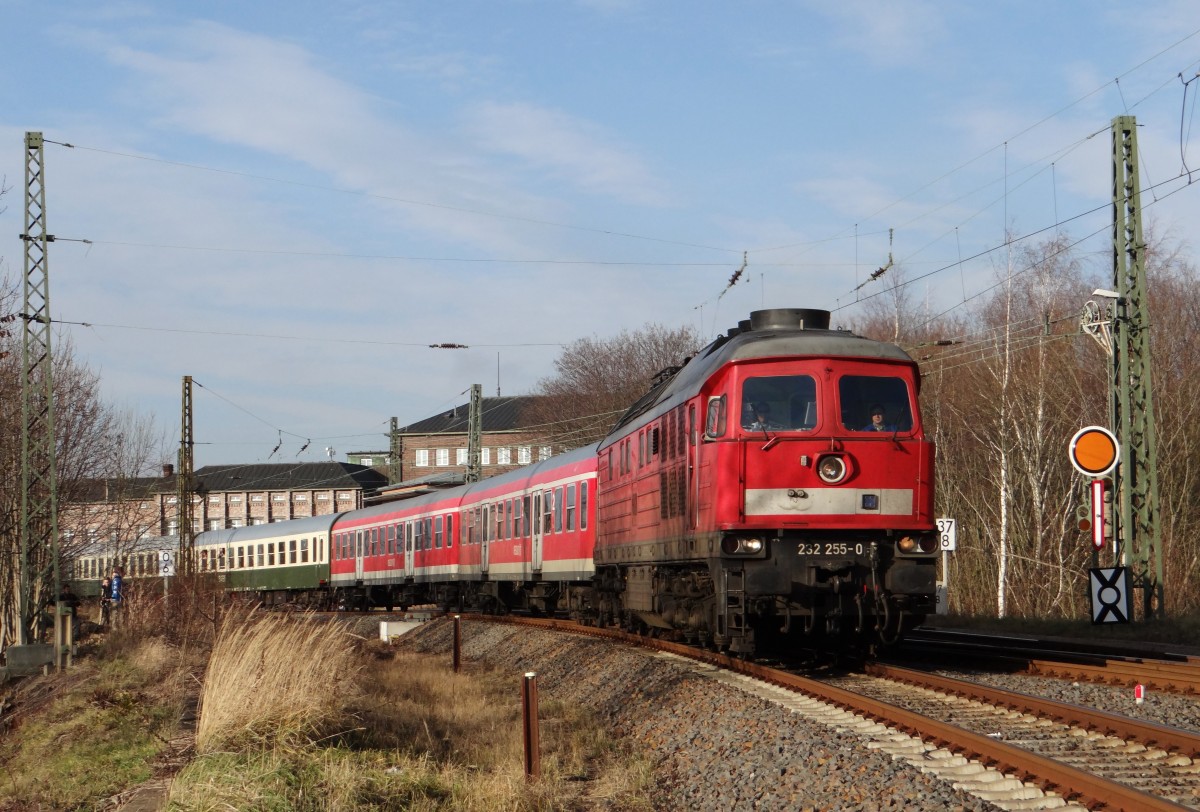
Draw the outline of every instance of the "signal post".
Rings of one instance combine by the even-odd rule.
[[[1078,526],[1081,531],[1090,531],[1092,544],[1092,566],[1089,571],[1092,623],[1126,623],[1132,619],[1130,582],[1119,535],[1113,531],[1112,513],[1113,481],[1108,475],[1114,472],[1120,457],[1120,449],[1116,438],[1110,430],[1097,426],[1088,426],[1076,433],[1070,442],[1068,451],[1072,465],[1089,480],[1090,504],[1081,506],[1077,512]],[[1113,541],[1112,556],[1115,566],[1106,569],[1100,565],[1100,555],[1110,537]]]

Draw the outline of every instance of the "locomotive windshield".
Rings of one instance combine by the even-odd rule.
[[[742,428],[753,430],[812,430],[817,422],[817,409],[816,386],[814,379],[809,374],[747,378],[743,386]]]
[[[904,379],[896,377],[864,376],[846,375],[839,380],[839,394],[842,421],[845,428],[852,431],[910,432],[914,426],[907,384]]]

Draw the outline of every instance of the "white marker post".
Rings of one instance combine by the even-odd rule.
[[[939,535],[939,545],[942,552],[942,569],[943,577],[936,587],[937,597],[936,614],[948,614],[948,579],[949,571],[948,567],[949,553],[956,549],[956,520],[949,518],[938,518],[937,523]]]

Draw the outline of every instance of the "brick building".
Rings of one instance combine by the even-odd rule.
[[[362,507],[387,488],[389,498],[462,483],[467,466],[469,404],[465,404],[397,429],[392,445],[398,452],[395,466],[388,451],[350,452],[351,463],[335,461],[204,466],[195,472],[194,519],[196,531],[245,526],[333,513]],[[60,529],[67,550],[98,542],[124,544],[144,538],[178,536],[177,483],[173,467],[166,464],[161,477],[98,480],[87,484],[81,496],[60,507]],[[526,411],[535,400],[532,396],[482,398],[482,475],[487,478],[545,458],[557,451],[544,426],[533,425]],[[393,485],[389,488],[388,472],[394,470]]]
[[[320,462],[206,466],[195,471],[194,524],[196,531],[260,524],[345,511],[363,506],[365,499],[387,484],[387,478],[373,468],[349,463],[326,461]],[[61,508],[60,529],[66,546],[81,546],[91,542],[129,543],[140,538],[178,535],[177,478],[172,466],[165,465],[162,477],[100,480],[90,483],[79,498]]]
[[[461,483],[467,468],[469,404],[464,404],[396,429],[393,446],[396,450],[394,484],[422,483],[443,486]],[[561,450],[550,438],[552,433],[529,417],[529,408],[537,399],[532,396],[482,398],[482,419],[481,474],[486,478],[544,459]],[[393,464],[389,451],[361,451],[348,454],[349,459],[386,470]]]

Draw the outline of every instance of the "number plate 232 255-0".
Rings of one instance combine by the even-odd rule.
[[[867,552],[865,543],[835,542],[799,542],[797,550],[799,556],[835,556],[839,557],[856,556],[862,556]]]

